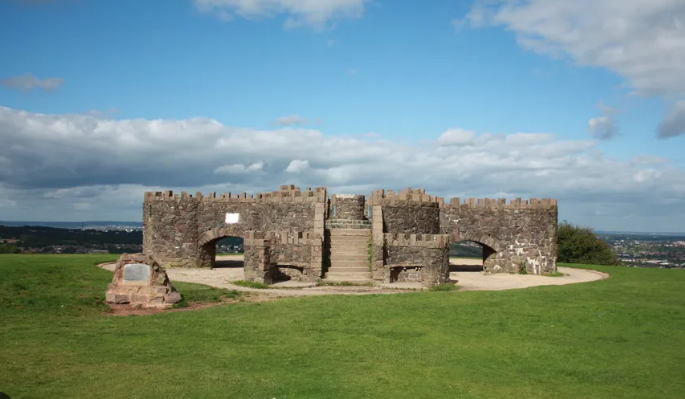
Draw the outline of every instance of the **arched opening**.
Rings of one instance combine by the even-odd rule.
[[[243,233],[239,230],[228,228],[218,229],[205,232],[200,237],[198,241],[201,261],[205,267],[218,268],[233,268],[242,270],[244,266],[244,246]]]
[[[234,236],[228,236],[217,239],[213,242],[215,253],[214,260],[212,264],[212,268],[243,268],[244,264],[244,247],[243,238]],[[212,245],[212,242],[211,242],[205,245]]]
[[[449,248],[450,256],[450,273],[457,272],[482,272],[487,269],[488,263],[494,262],[497,252],[494,248],[490,246],[477,241],[469,240],[463,240],[457,242],[451,243]]]

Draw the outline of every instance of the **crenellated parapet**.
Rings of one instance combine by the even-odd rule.
[[[371,200],[373,205],[390,205],[394,206],[403,205],[418,205],[437,206],[442,198],[425,194],[425,189],[413,189],[409,187],[405,189],[396,191],[380,189],[373,192]]]
[[[540,199],[532,198],[528,200],[523,200],[520,198],[513,199],[508,202],[505,198],[494,199],[486,198],[468,198],[464,199],[458,198],[451,198],[448,203],[440,199],[439,202],[441,207],[450,206],[478,207],[499,208],[514,208],[518,209],[525,208],[551,208],[557,206],[557,200],[548,198]]]
[[[544,208],[557,206],[557,200],[548,198],[541,199],[533,198],[526,200],[520,198],[516,198],[508,201],[504,198],[495,199],[487,198],[451,198],[447,201],[443,197],[427,195],[424,189],[419,188],[415,189],[409,187],[405,189],[396,191],[380,189],[376,190],[372,193],[372,205],[389,205],[393,206],[412,205],[437,206],[457,206],[503,208]]]
[[[145,201],[188,201],[193,200],[203,202],[207,202],[250,203],[282,203],[305,202],[325,202],[327,199],[326,189],[322,186],[315,189],[307,188],[304,192],[300,191],[299,187],[291,186],[281,186],[281,190],[271,192],[254,194],[240,193],[220,193],[212,192],[206,195],[201,192],[197,192],[194,196],[183,190],[180,194],[175,194],[170,190],[163,192],[145,192]]]

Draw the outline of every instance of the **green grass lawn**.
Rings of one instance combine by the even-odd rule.
[[[191,311],[142,316],[114,317],[103,315],[102,297],[112,274],[93,266],[93,262],[113,259],[105,255],[42,256],[0,255],[0,391],[16,398],[540,398],[685,398],[685,271],[678,270],[592,267],[611,274],[611,279],[590,283],[496,292],[425,292],[391,295],[307,297],[257,303],[237,303]],[[187,300],[215,300],[224,293],[189,284],[176,285]]]

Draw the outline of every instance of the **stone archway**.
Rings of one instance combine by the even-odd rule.
[[[202,233],[198,239],[198,251],[201,264],[206,267],[214,268],[216,260],[216,242],[222,238],[229,237],[235,237],[242,238],[244,244],[245,234],[244,230],[236,226],[232,225],[213,229]]]
[[[482,234],[475,232],[461,232],[455,231],[453,239],[457,241],[470,241],[481,245],[483,250],[482,259],[482,263],[483,271],[490,272],[497,266],[499,257],[504,248],[503,244],[497,239],[489,234]]]

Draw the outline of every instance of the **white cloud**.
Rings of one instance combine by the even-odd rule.
[[[475,136],[475,132],[465,130],[461,128],[450,128],[444,132],[438,137],[437,141],[438,145],[443,146],[460,146],[472,144]]]
[[[588,131],[593,138],[600,140],[609,140],[619,135],[619,130],[616,124],[614,116],[617,112],[617,110],[604,104],[601,100],[597,106],[603,114],[602,116],[590,118],[588,122]]]
[[[297,115],[290,115],[288,116],[280,117],[276,119],[275,124],[282,126],[300,125],[304,125],[307,124],[307,119],[300,117]]]
[[[46,78],[42,80],[39,79],[31,73],[25,73],[27,74],[10,77],[0,80],[0,84],[8,88],[30,91],[37,88],[46,91],[52,91],[58,89],[64,82],[64,78]]]
[[[685,0],[578,0],[570,1],[548,0],[478,0],[463,20],[452,21],[457,26],[477,27],[495,25],[503,26],[516,34],[518,43],[525,48],[554,57],[570,57],[582,66],[598,66],[616,72],[627,80],[636,93],[647,96],[663,96],[668,99],[685,96],[685,74],[682,69],[685,64]],[[666,127],[659,130],[660,137],[670,137],[682,133],[669,128],[668,122],[664,121]]]
[[[289,164],[285,171],[285,172],[292,173],[299,173],[309,168],[309,162],[306,160],[294,160],[289,163]]]
[[[326,28],[330,21],[340,18],[358,18],[363,14],[365,0],[193,0],[199,11],[214,13],[223,20],[230,21],[235,15],[247,18],[269,18],[279,15],[285,15],[286,19],[284,23],[284,28],[293,28],[308,26],[318,30]]]
[[[617,128],[614,123],[612,118],[608,116],[602,116],[600,117],[591,118],[588,122],[588,129],[591,135],[596,139],[605,140],[613,138],[616,134]]]
[[[422,187],[433,195],[469,197],[551,197],[560,199],[562,217],[596,225],[592,215],[584,216],[589,207],[606,209],[599,227],[617,229],[626,214],[636,214],[631,222],[668,214],[672,216],[648,225],[652,230],[685,225],[685,170],[645,155],[625,162],[603,157],[593,140],[560,140],[550,133],[478,134],[474,132],[447,136],[451,141],[472,144],[443,146],[436,142],[400,142],[390,140],[328,136],[317,130],[285,128],[262,130],[230,127],[210,119],[164,120],[113,120],[73,114],[47,115],[0,107],[0,204],[0,219],[86,220],[90,219],[139,220],[143,191],[162,191],[166,189],[209,192],[262,192],[274,190],[281,184],[296,184],[302,187],[328,186],[330,192],[352,192],[367,194],[378,188]],[[93,207],[76,211],[73,204],[88,203]]]
[[[264,165],[262,161],[255,163],[245,166],[247,165],[240,164],[224,165],[217,168],[212,172],[215,174],[239,174],[257,171],[261,171]]]

